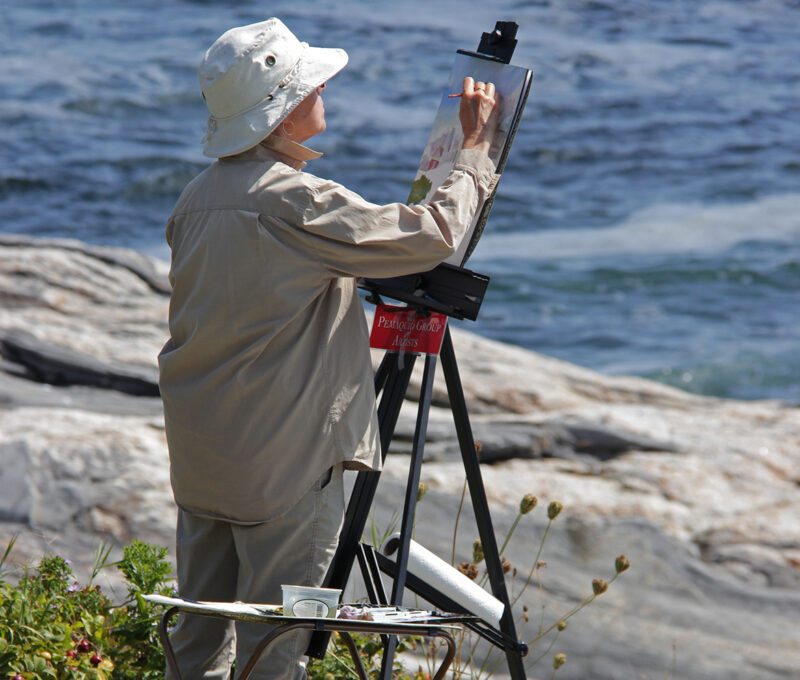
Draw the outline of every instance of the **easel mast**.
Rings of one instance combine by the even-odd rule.
[[[436,355],[426,355],[396,560],[389,560],[361,542],[380,478],[380,471],[359,472],[351,494],[338,547],[324,582],[325,587],[345,588],[357,558],[371,601],[401,605],[405,588],[410,589],[443,610],[464,612],[462,607],[408,572],[408,561],[436,363]],[[498,631],[489,626],[476,626],[475,631],[505,652],[511,680],[526,680],[522,660],[528,646],[518,641],[498,548],[485,491],[450,332],[447,328],[441,350],[441,360],[471,499],[482,544],[492,593],[505,607]],[[444,263],[430,272],[392,279],[363,281],[362,286],[372,293],[371,301],[380,302],[380,295],[405,302],[417,309],[441,312],[453,317],[476,319],[488,282],[488,277]],[[385,460],[416,360],[416,355],[389,351],[385,355],[375,375],[375,392],[380,395],[378,410],[382,455]],[[483,34],[477,53],[458,51],[463,54],[508,64],[515,48],[517,24],[498,21],[494,32]],[[389,636],[385,643],[380,680],[390,680],[397,641],[397,637]],[[307,654],[318,658],[324,655],[329,634],[316,633],[312,639]],[[380,570],[393,578],[391,598],[387,598],[380,577]],[[483,207],[480,222],[484,224],[491,204],[490,198]],[[511,142],[510,136],[502,157],[503,165]]]

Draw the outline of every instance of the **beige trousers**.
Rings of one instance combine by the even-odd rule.
[[[177,533],[178,586],[181,597],[199,600],[280,604],[282,600],[281,584],[317,586],[321,584],[336,548],[343,520],[344,502],[341,465],[337,465],[323,475],[292,509],[278,519],[255,525],[241,525],[201,517],[179,510]],[[183,680],[228,680],[234,657],[241,671],[256,645],[271,629],[265,625],[232,621],[225,619],[181,614],[170,637]],[[250,677],[254,680],[297,680],[304,677],[305,654],[310,632],[298,631],[280,637],[269,645]],[[174,680],[167,669],[166,680]]]

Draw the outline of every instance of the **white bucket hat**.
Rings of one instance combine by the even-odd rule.
[[[272,132],[289,113],[316,88],[339,72],[347,64],[348,56],[343,49],[311,47],[300,42],[278,18],[271,18],[266,21],[228,30],[216,40],[206,53],[199,71],[199,78],[204,99],[211,114],[208,119],[203,151],[206,156],[221,157],[237,154],[256,145]]]

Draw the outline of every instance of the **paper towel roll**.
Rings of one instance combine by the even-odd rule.
[[[438,590],[470,612],[498,628],[500,620],[504,612],[504,604],[465,575],[419,544],[411,539],[409,552],[408,571],[412,574]],[[392,554],[399,545],[400,533],[393,535],[387,544],[385,554]]]

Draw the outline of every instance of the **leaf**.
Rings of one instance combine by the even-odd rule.
[[[85,630],[87,636],[90,637],[92,636],[93,626],[92,617],[88,615],[81,615],[81,621]]]
[[[3,556],[0,560],[0,574],[2,574],[2,569],[9,555],[10,554],[17,539],[17,535],[15,533],[9,541],[6,548]]]
[[[13,651],[4,651],[0,653],[0,670],[5,670],[7,666],[10,662],[16,658],[16,653]]]

